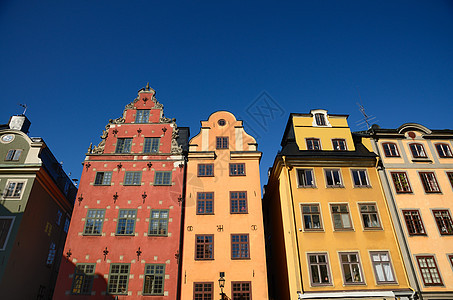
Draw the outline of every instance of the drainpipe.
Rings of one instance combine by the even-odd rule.
[[[413,292],[412,299],[417,299],[413,297],[418,294],[420,298],[418,299],[423,300],[423,298],[417,278],[416,273],[414,267],[412,263],[412,257],[406,239],[404,235],[400,218],[398,212],[396,202],[391,191],[390,182],[389,184],[388,178],[385,171],[385,167],[382,162],[380,171],[377,164],[379,174],[382,174],[381,179],[383,177],[382,182],[386,187],[389,192],[387,197],[390,198],[388,202],[392,207],[392,209],[395,213],[395,221],[402,236],[402,241],[403,247],[409,259],[409,264],[410,270],[414,278],[415,283],[417,290],[410,288]],[[376,139],[371,137],[371,139],[373,142],[375,150],[377,153],[380,161],[381,155]],[[403,261],[404,264],[404,258]]]
[[[180,234],[179,254],[178,261],[178,269],[177,290],[176,299],[179,300],[181,299],[182,281],[182,261],[183,249],[185,218],[186,189],[187,173],[187,169],[188,153],[185,153],[183,157],[184,161],[184,171],[183,178],[182,197],[181,205]]]
[[[293,167],[289,167],[286,162],[286,156],[282,156],[284,166],[287,171],[290,193],[292,208],[293,218],[295,233],[296,240],[297,256],[298,263],[299,269],[300,283],[301,287],[301,291],[297,291],[298,295],[299,295],[304,292],[303,286],[301,266],[300,254],[298,238],[298,232],[296,224],[296,220],[294,204],[294,200],[292,187],[290,174],[290,170]]]

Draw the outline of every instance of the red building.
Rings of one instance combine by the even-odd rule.
[[[85,159],[74,210],[53,299],[176,299],[178,292],[180,240],[185,163],[184,154],[187,148],[188,128],[177,128],[175,120],[164,117],[163,106],[155,99],[155,91],[148,86],[140,90],[136,99],[125,107],[122,117],[109,121],[101,137],[102,141],[98,146],[90,147]]]

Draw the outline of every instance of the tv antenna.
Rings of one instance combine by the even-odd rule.
[[[363,116],[363,120],[362,121],[358,121],[357,124],[359,126],[366,124],[367,129],[369,129],[371,128],[370,123],[372,121],[377,121],[376,118],[376,117],[367,114],[363,105],[359,90],[357,89],[359,95],[360,103],[356,103],[359,107],[359,109]]]
[[[27,109],[27,105],[25,104],[18,103],[20,104],[18,105],[24,108],[24,110],[22,114],[23,115],[25,115]]]

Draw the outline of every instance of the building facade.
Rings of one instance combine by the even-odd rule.
[[[377,156],[372,150],[370,140],[351,133],[347,123],[347,116],[329,114],[324,110],[313,110],[308,114],[291,114],[281,143],[282,149],[277,156],[270,171],[263,201],[264,208],[269,275],[272,299],[410,299],[415,294],[411,289],[390,213],[376,168]]]
[[[187,147],[188,128],[177,128],[175,119],[166,118],[163,113],[163,105],[159,103],[155,97],[155,91],[148,86],[138,91],[138,96],[124,108],[122,117],[109,121],[101,137],[102,141],[98,146],[90,147],[85,159],[74,211],[61,265],[54,299],[143,299],[150,295],[152,299],[177,299],[180,250],[180,234],[185,166],[184,151]]]
[[[453,299],[453,224],[452,220],[453,198],[453,130],[431,130],[422,125],[413,123],[407,123],[396,129],[383,129],[374,124],[367,134],[371,139],[374,151],[381,156],[381,163],[379,167],[379,174],[383,183],[384,190],[394,217],[398,235],[403,247],[403,254],[408,266],[408,273],[414,283],[414,288],[422,293],[422,299]]]
[[[49,149],[42,138],[31,138],[27,135],[30,122],[24,115],[12,116],[8,124],[0,126],[0,290],[4,299],[51,299],[55,283],[77,190]]]
[[[219,111],[212,114],[207,121],[202,121],[200,133],[190,140],[187,173],[187,182],[182,269],[182,299],[268,299],[264,237],[260,185],[259,166],[261,152],[257,151],[257,144],[254,138],[245,132],[241,121],[236,120],[235,115],[225,111]]]

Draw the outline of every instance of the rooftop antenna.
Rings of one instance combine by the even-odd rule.
[[[363,121],[359,122],[357,122],[357,125],[361,125],[366,124],[367,128],[367,129],[371,129],[370,122],[371,121],[376,119],[376,117],[369,115],[365,112],[365,109],[362,103],[362,101],[360,93],[358,87],[357,89],[357,93],[358,91],[360,103],[356,103],[359,107],[359,109],[363,116]]]
[[[18,103],[20,104],[18,105],[24,108],[24,110],[22,114],[23,115],[25,115],[27,109],[27,105],[25,104]]]

